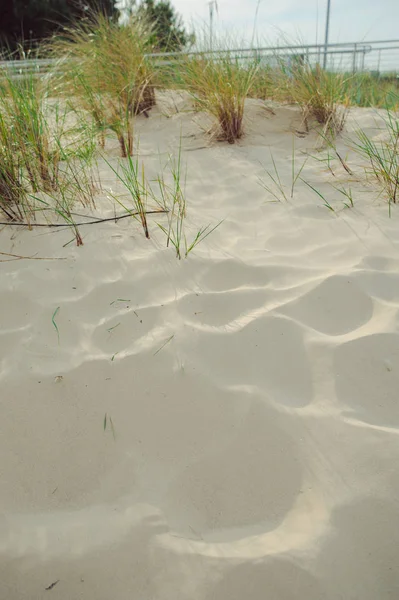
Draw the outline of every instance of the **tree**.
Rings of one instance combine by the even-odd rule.
[[[75,20],[82,18],[90,10],[101,10],[109,15],[114,14],[114,0],[0,0],[0,45],[14,49],[19,45],[32,47],[62,27],[70,25]]]
[[[170,0],[143,0],[139,6],[137,12],[138,15],[142,15],[153,25],[154,47],[160,51],[177,51],[193,41],[193,36],[187,33],[184,27],[182,19],[171,4]]]

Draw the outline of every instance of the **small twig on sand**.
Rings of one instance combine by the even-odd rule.
[[[43,227],[54,228],[71,227],[71,224],[67,223],[33,223],[17,222],[10,221],[6,222],[0,222],[0,225],[11,226],[23,226],[32,228],[33,227]],[[102,219],[98,219],[91,221],[82,222],[78,223],[73,223],[73,227],[79,227],[85,225],[90,225],[102,223],[112,221],[117,221],[126,218],[140,215],[142,213],[136,212],[130,212],[119,216]],[[167,213],[167,210],[159,209],[161,210],[146,211],[145,215],[152,214]]]
[[[49,585],[50,586],[45,587],[45,591],[48,591],[52,589],[57,585],[60,580],[57,580],[55,581]]]
[[[68,258],[64,257],[37,257],[36,255],[30,256],[25,256],[8,253],[4,252],[0,252],[0,255],[3,256],[12,257],[4,260],[0,259],[0,262],[9,262],[15,260],[19,260],[23,259],[28,260],[65,260]]]
[[[158,354],[174,337],[174,334],[168,338],[164,343],[153,355],[154,356]]]

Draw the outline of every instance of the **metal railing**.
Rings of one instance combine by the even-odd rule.
[[[291,60],[295,58],[313,66],[323,63],[326,56],[326,69],[333,71],[349,71],[354,72],[372,71],[377,73],[390,72],[399,73],[399,40],[387,40],[360,42],[337,43],[329,44],[327,48],[322,44],[306,45],[292,45],[250,48],[241,48],[226,50],[207,50],[206,55],[230,53],[242,60],[255,58],[272,66],[282,60]],[[0,61],[0,69],[6,69],[14,75],[19,76],[33,72],[42,75],[55,66],[64,69],[68,62],[48,59],[28,59],[26,60],[14,60]],[[159,67],[176,61],[183,56],[191,56],[204,53],[193,50],[186,52],[169,52],[150,54],[146,57],[155,59]]]
[[[365,71],[379,73],[399,73],[399,39],[394,40],[380,40],[357,43],[353,44],[353,52],[352,56],[342,56],[342,60],[337,60],[332,56],[327,58],[327,69],[332,70],[345,70],[355,72],[363,72]]]
[[[328,48],[321,44],[307,45],[284,45],[250,48],[244,48],[198,51],[193,50],[185,53],[175,52],[168,52],[147,55],[156,59],[159,65],[166,64],[170,64],[178,60],[182,55],[187,56],[194,56],[197,54],[208,56],[215,54],[222,56],[226,54],[232,55],[239,60],[248,60],[255,59],[275,67],[280,61],[289,61],[293,59],[299,59],[304,63],[312,65],[320,64],[325,54],[329,57],[340,58],[342,63],[342,57],[350,55],[352,64],[356,66],[359,62],[359,58],[372,51],[371,44],[351,43],[338,43],[334,44],[329,44]],[[334,62],[327,60],[327,64]]]

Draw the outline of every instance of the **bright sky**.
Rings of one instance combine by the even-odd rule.
[[[378,40],[399,39],[399,0],[331,0],[330,42],[345,42],[367,40]],[[301,40],[308,43],[315,43],[317,38],[319,43],[324,41],[324,34],[327,0],[260,0],[257,19],[256,36],[261,43],[274,42],[281,37],[281,31],[292,40]],[[215,28],[235,36],[238,40],[251,40],[258,0],[218,0],[218,15],[215,14]],[[187,25],[209,22],[209,3],[205,0],[172,0],[173,5],[183,17]]]

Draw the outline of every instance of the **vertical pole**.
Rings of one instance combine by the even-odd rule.
[[[258,0],[255,12],[254,22],[253,29],[252,37],[251,42],[251,47],[253,48],[255,38],[256,30],[257,19],[259,10],[260,4],[262,0]]]
[[[213,8],[214,6],[213,1],[210,1],[209,3],[209,7],[210,25],[210,49],[212,52],[213,44]]]
[[[362,59],[361,71],[364,72],[365,68],[365,56],[366,50],[364,49],[363,48]]]
[[[208,2],[209,7],[210,27],[210,49],[212,52],[213,48],[213,25],[214,11],[215,9],[217,14],[218,12],[218,5],[217,0],[212,0]]]
[[[380,71],[381,57],[381,49],[379,49],[378,54],[378,65],[377,67],[378,75],[380,75]]]
[[[328,47],[329,35],[330,13],[330,8],[331,0],[327,0],[327,11],[326,18],[325,39],[324,55],[323,64],[323,69],[326,69],[327,63],[327,57]]]
[[[355,42],[354,46],[353,61],[353,67],[352,69],[354,75],[356,73],[357,65],[357,45]]]

